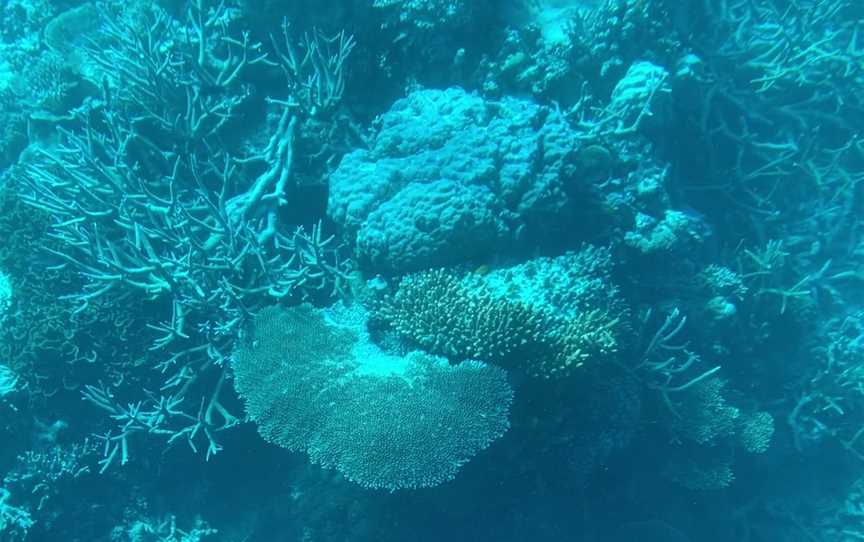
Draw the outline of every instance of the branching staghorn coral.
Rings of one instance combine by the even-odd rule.
[[[4,488],[0,487],[0,534],[13,540],[17,539],[22,540],[26,539],[27,533],[34,523],[28,511],[22,508],[13,505],[8,502],[12,494]]]
[[[639,344],[643,352],[634,365],[622,365],[662,402],[660,422],[670,436],[671,445],[665,475],[683,487],[696,490],[714,490],[726,487],[734,481],[735,450],[741,449],[750,453],[764,453],[770,445],[774,432],[774,418],[768,412],[748,410],[730,404],[725,380],[718,377],[721,366],[706,368],[699,354],[693,351],[682,337],[687,318],[676,308],[667,313],[653,334],[645,335],[645,328],[653,323],[652,310],[647,311],[642,320],[642,339],[648,344]]]
[[[644,351],[636,364],[629,368],[646,386],[659,392],[668,406],[673,410],[670,395],[685,391],[709,378],[720,370],[720,365],[705,369],[700,356],[688,348],[686,342],[680,342],[678,337],[687,322],[687,317],[676,308],[664,317],[663,321],[652,335],[643,337],[647,342],[644,346]],[[653,311],[649,309],[642,319],[643,329],[652,321]]]
[[[177,518],[173,513],[160,517],[143,517],[129,522],[121,527],[115,528],[114,536],[116,540],[135,542],[143,540],[151,540],[161,542],[200,542],[204,539],[218,534],[218,530],[212,527],[200,517],[196,517],[192,525],[186,528],[179,527]]]
[[[119,380],[132,359],[140,357],[140,349],[146,349],[146,342],[137,340],[143,327],[133,317],[141,308],[140,296],[136,296],[119,301],[108,296],[92,300],[87,309],[76,312],[77,303],[62,296],[80,290],[84,281],[73,269],[46,268],[46,252],[39,247],[58,249],[61,245],[49,237],[50,217],[20,201],[27,190],[16,178],[22,168],[15,167],[0,187],[0,236],[4,241],[0,249],[0,265],[7,273],[16,294],[10,298],[7,316],[0,326],[0,357],[20,378],[20,388],[26,389],[28,401],[44,402],[61,390],[72,390],[93,378],[101,378],[111,382]]]
[[[715,9],[720,20],[736,27],[731,39],[725,42],[719,52],[753,73],[751,82],[759,93],[809,92],[825,86],[833,87],[838,81],[838,75],[843,79],[853,80],[861,76],[864,57],[864,46],[858,33],[863,30],[860,18],[860,5],[851,0],[835,0],[827,1],[801,0],[791,3],[774,0],[756,3],[743,0],[720,2]],[[815,97],[820,100],[838,100],[839,96],[826,95]]]
[[[18,381],[18,377],[5,365],[0,365],[0,400],[16,390],[16,385]]]
[[[239,79],[243,73],[266,58],[260,43],[252,42],[247,32],[233,33],[232,11],[221,4],[213,10],[204,0],[189,1],[185,25],[157,6],[135,7],[116,13],[100,11],[102,26],[98,34],[92,35],[84,51],[86,60],[81,69],[93,83],[101,86],[104,99],[111,105],[128,113],[136,122],[165,130],[174,139],[193,140],[216,134],[231,119],[237,108],[248,100],[251,88]]]
[[[155,371],[147,380],[145,398],[126,402],[113,382],[87,387],[83,396],[115,418],[119,428],[102,436],[105,443],[104,470],[115,460],[128,461],[128,436],[138,433],[161,435],[169,441],[186,440],[193,449],[206,448],[208,457],[220,449],[215,434],[238,422],[227,406],[227,357],[240,330],[259,308],[276,300],[328,300],[344,292],[351,264],[342,258],[341,248],[316,225],[309,231],[289,225],[283,212],[292,188],[297,100],[269,100],[278,109],[278,125],[262,149],[242,147],[228,128],[236,121],[237,107],[249,107],[250,87],[243,77],[252,66],[268,64],[266,55],[247,33],[233,34],[231,12],[222,5],[212,10],[199,0],[188,7],[186,26],[156,7],[118,15],[104,12],[106,31],[91,46],[87,55],[103,78],[103,101],[92,100],[74,113],[75,128],[61,130],[57,146],[40,148],[22,178],[31,191],[24,201],[51,216],[54,245],[43,247],[58,261],[58,268],[72,269],[84,279],[83,290],[66,296],[83,311],[100,299],[144,298],[152,316],[138,316],[151,334],[150,350],[141,357]],[[334,82],[343,76],[328,63],[316,71]]]
[[[602,107],[595,106],[587,90],[588,84],[583,84],[581,97],[572,107],[569,114],[584,132],[584,139],[594,140],[604,137],[620,137],[636,133],[646,125],[650,118],[661,110],[663,99],[672,92],[668,80],[670,75],[664,68],[645,61],[639,61],[632,64],[626,73],[618,82],[614,88],[608,104]]]
[[[276,52],[279,64],[286,76],[292,97],[303,110],[313,117],[332,114],[341,101],[345,86],[345,63],[355,45],[354,37],[342,31],[334,36],[327,36],[317,30],[312,34],[304,34],[301,50],[293,44],[287,19],[282,22],[281,40],[271,36],[271,41]]]
[[[302,230],[278,233],[272,221],[256,226],[253,220],[232,220],[227,204],[212,200],[203,178],[218,179],[223,183],[218,193],[224,195],[228,181],[220,170],[200,171],[196,157],[187,164],[195,184],[182,190],[176,178],[162,180],[163,187],[137,174],[109,166],[91,154],[85,173],[61,156],[45,152],[58,171],[34,165],[29,172],[41,197],[30,201],[56,216],[55,234],[66,243],[66,251],[49,250],[90,280],[83,293],[70,295],[84,311],[93,300],[108,294],[128,296],[134,292],[153,301],[168,300],[171,308],[165,319],[146,324],[156,335],[151,350],[163,353],[157,367],[166,376],[161,391],[174,391],[153,401],[173,406],[164,412],[172,416],[202,373],[216,369],[221,373],[206,406],[207,416],[189,414],[179,417],[209,424],[214,408],[225,414],[219,400],[225,369],[219,367],[239,327],[264,299],[313,296],[321,290],[324,297],[337,294],[347,279],[347,262],[341,260],[331,238],[325,238],[317,225],[309,236]],[[199,432],[183,427],[171,435],[185,434],[192,440]],[[117,415],[115,408],[108,408],[107,394],[94,403]],[[208,450],[212,453],[218,448],[207,431],[201,431],[209,440]],[[70,145],[84,145],[75,134],[66,134]],[[233,417],[225,416],[220,428],[234,424]],[[114,227],[105,227],[104,217],[113,217]],[[271,232],[272,239],[265,245],[264,232]],[[129,428],[123,423],[122,443]],[[140,404],[131,418],[139,416]],[[59,151],[72,153],[73,146]]]
[[[0,501],[4,492],[23,518],[29,519],[30,538],[44,537],[51,529],[51,525],[61,521],[63,517],[75,517],[80,508],[70,504],[66,498],[69,492],[92,483],[90,464],[94,454],[94,445],[90,441],[68,445],[53,441],[51,431],[65,424],[59,422],[47,428],[44,434],[39,435],[41,440],[34,448],[18,455],[14,463],[4,474],[0,483]],[[18,540],[4,531],[0,520],[0,537],[4,540]]]
[[[797,388],[786,420],[792,432],[796,448],[802,451],[827,439],[835,440],[854,457],[864,462],[864,425],[859,421],[864,406],[864,312],[858,310],[831,319],[825,323],[819,331],[811,352],[813,367]]]
[[[13,290],[11,281],[7,273],[0,269],[0,325],[6,319],[13,297]]]
[[[733,0],[704,3],[705,15],[714,21],[712,32],[701,33],[694,41],[707,52],[698,80],[702,90],[694,127],[711,144],[706,150],[707,160],[718,173],[714,179],[705,179],[704,189],[720,191],[750,219],[744,226],[762,233],[767,222],[774,231],[760,236],[799,242],[804,252],[817,240],[822,246],[843,251],[857,228],[855,216],[856,186],[860,186],[862,149],[859,127],[864,120],[864,105],[859,90],[864,80],[864,53],[861,3],[848,0],[803,0],[794,2]],[[816,271],[823,262],[812,262],[805,274]]]

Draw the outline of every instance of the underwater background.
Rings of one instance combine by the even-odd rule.
[[[2,0],[0,20],[0,541],[240,542],[543,541],[604,542],[827,542],[864,540],[864,4],[855,0]]]

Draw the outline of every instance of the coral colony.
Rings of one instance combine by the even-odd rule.
[[[0,13],[0,541],[227,542],[575,541],[824,542],[864,541],[864,3],[854,0],[92,0],[7,0]]]

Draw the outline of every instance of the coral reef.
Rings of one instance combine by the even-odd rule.
[[[0,7],[0,540],[397,542],[650,539],[766,542],[859,540],[864,476],[864,252],[863,3],[852,0],[510,0],[158,0],[7,0]]]
[[[493,104],[455,87],[444,91],[426,90],[416,92],[397,102],[380,120],[372,147],[347,154],[331,177],[328,215],[355,236],[360,263],[368,268],[389,273],[401,273],[483,257],[496,252],[506,252],[519,243],[560,232],[574,210],[566,192],[568,183],[576,182],[572,165],[576,142],[575,135],[558,112],[527,101],[509,98]]]
[[[346,309],[321,313],[305,305],[291,309],[267,308],[255,318],[255,328],[247,344],[234,352],[235,383],[264,439],[294,451],[306,451],[313,462],[339,470],[347,478],[367,487],[392,489],[431,487],[453,478],[463,464],[502,435],[509,428],[508,413],[513,394],[504,372],[477,361],[465,361],[452,366],[445,360],[417,352],[401,357],[386,354],[362,335],[363,316],[339,314]]]
[[[381,305],[378,316],[409,341],[435,353],[455,359],[480,359],[545,378],[567,376],[587,362],[598,363],[608,362],[618,350],[619,334],[623,326],[624,306],[615,297],[615,287],[608,282],[608,253],[588,247],[577,253],[571,253],[552,259],[537,259],[515,267],[499,269],[485,275],[470,274],[463,276],[444,270],[427,271],[403,277],[394,295]]]

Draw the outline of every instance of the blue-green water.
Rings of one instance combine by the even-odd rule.
[[[0,541],[240,542],[547,541],[602,542],[847,542],[864,539],[864,253],[862,217],[864,169],[864,5],[854,0],[359,0],[93,1],[5,0],[0,12]]]

